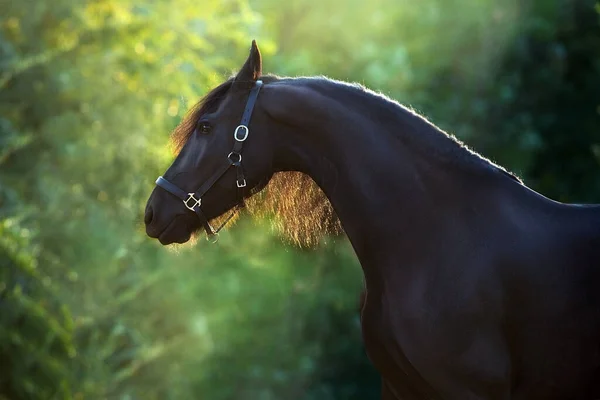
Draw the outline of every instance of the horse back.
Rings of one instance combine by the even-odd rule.
[[[573,395],[588,399],[600,394],[600,207],[565,205],[555,215],[540,224],[545,229],[525,238],[520,236],[521,243],[509,259],[511,264],[504,266],[506,304],[505,315],[505,332],[513,357],[513,384],[517,392],[538,394],[545,388],[544,398],[569,398]]]

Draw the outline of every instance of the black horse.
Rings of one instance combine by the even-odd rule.
[[[600,396],[600,207],[561,204],[532,191],[513,175],[470,150],[414,112],[385,97],[361,87],[324,78],[282,78],[261,75],[262,59],[254,41],[248,58],[238,74],[209,93],[176,128],[173,136],[178,155],[148,199],[145,217],[147,234],[165,244],[185,242],[202,227],[212,236],[212,222],[238,206],[256,199],[280,216],[287,233],[298,242],[314,241],[316,232],[329,233],[343,228],[363,267],[367,293],[362,315],[363,336],[369,357],[383,377],[383,399],[594,399]]]

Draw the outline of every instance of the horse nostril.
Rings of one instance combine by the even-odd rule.
[[[147,207],[149,208],[146,211],[144,221],[146,225],[150,224],[152,222],[153,214],[153,210],[151,207]]]

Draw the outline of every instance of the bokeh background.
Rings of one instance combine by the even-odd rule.
[[[265,71],[283,75],[323,75],[364,84],[411,106],[482,154],[520,175],[533,188],[559,201],[600,203],[600,4],[595,0],[155,0],[0,0],[0,399],[124,399],[291,400],[378,399],[380,379],[367,360],[359,337],[359,294],[362,288],[361,270],[345,237],[330,238],[315,248],[300,248],[281,240],[271,221],[243,218],[225,232],[215,246],[203,241],[170,251],[144,236],[142,211],[155,179],[173,160],[167,145],[169,133],[192,103],[242,65],[254,38],[263,51]]]

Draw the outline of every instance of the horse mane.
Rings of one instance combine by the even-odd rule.
[[[311,177],[301,172],[286,171],[275,173],[266,186],[247,201],[247,209],[252,217],[259,219],[269,218],[273,223],[273,228],[280,233],[283,239],[301,247],[313,247],[319,244],[323,237],[344,233],[340,222],[328,199]],[[416,118],[419,122],[419,133],[412,140],[430,144],[429,149],[435,149],[437,156],[473,171],[496,171],[521,183],[520,179],[500,166],[472,151],[455,137],[441,130],[421,115],[380,93],[375,92],[360,85],[343,82],[324,77],[284,78],[293,81],[312,84],[324,91],[344,89],[360,96],[361,100],[366,98],[372,103],[378,100],[387,112],[400,113],[406,118]],[[182,120],[172,132],[170,141],[173,151],[177,155],[194,132],[197,122],[203,114],[215,111],[232,86],[235,78],[231,77],[208,93],[188,111]],[[282,79],[274,75],[265,75],[260,78],[267,84]],[[227,216],[216,217],[211,223],[218,226]]]
[[[276,172],[266,186],[258,193],[247,200],[246,209],[254,219],[268,219],[272,221],[274,230],[278,232],[284,240],[301,247],[315,247],[323,237],[330,235],[337,235],[343,232],[340,222],[329,201],[317,184],[306,174],[292,171]],[[201,100],[190,108],[180,122],[171,133],[170,140],[172,150],[176,156],[194,132],[198,120],[206,113],[214,112],[232,87],[234,77],[227,80],[207,93]],[[277,81],[279,77],[272,75],[266,75],[260,78],[266,83]],[[210,221],[215,226],[219,226],[228,215],[223,215]],[[236,222],[237,216],[230,221]]]
[[[194,132],[198,121],[202,115],[215,111],[222,100],[231,88],[234,79],[233,76],[212,90],[188,110],[178,125],[173,130],[170,137],[170,141],[173,152],[177,155]]]
[[[280,233],[285,240],[301,247],[313,247],[319,245],[322,237],[340,235],[343,231],[340,221],[329,200],[317,184],[313,181],[311,177],[301,172],[289,171],[275,173],[264,189],[247,201],[247,209],[254,218],[270,218],[276,231]]]
[[[471,149],[455,136],[441,129],[430,121],[423,115],[412,108],[406,106],[380,92],[374,91],[358,83],[350,83],[322,77],[305,78],[307,83],[324,95],[339,99],[339,91],[344,90],[344,101],[348,103],[355,102],[364,108],[365,104],[376,105],[383,120],[390,116],[401,117],[406,125],[414,128],[415,134],[405,135],[399,130],[390,130],[390,134],[400,136],[405,144],[410,146],[411,151],[420,152],[426,151],[428,156],[434,157],[461,169],[474,173],[498,172],[507,177],[522,184],[521,178],[496,163]]]

